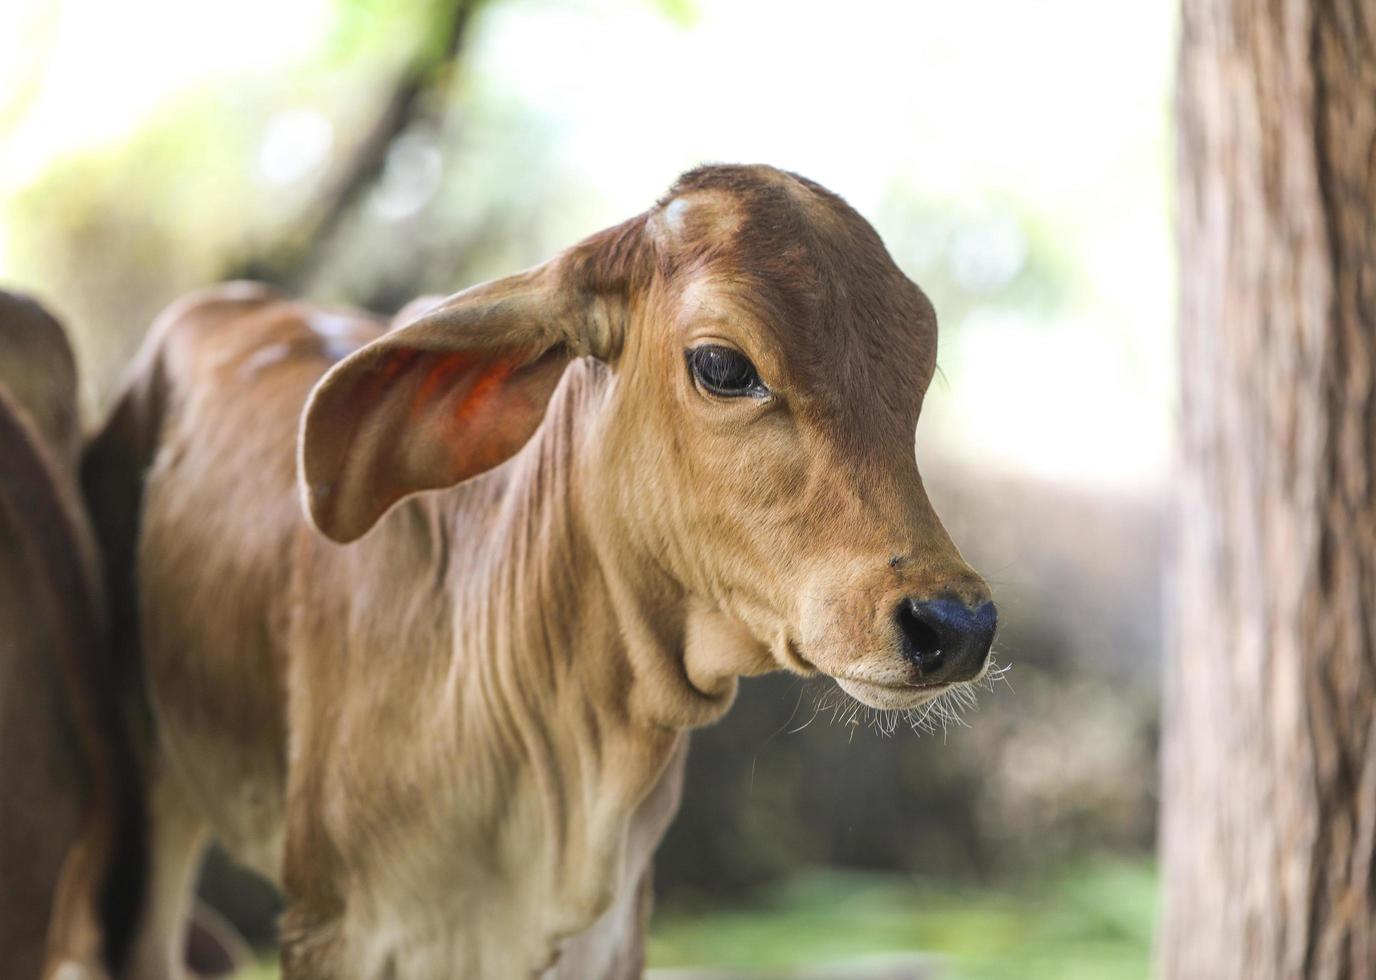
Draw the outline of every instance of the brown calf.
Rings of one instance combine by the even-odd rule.
[[[36,303],[0,291],[0,783],[0,975],[7,977],[102,977],[119,962],[128,922],[121,912],[137,901],[120,883],[140,881],[137,850],[118,846],[120,841],[140,840],[133,758],[115,700],[93,538],[76,483],[76,464],[80,440],[75,362],[61,326]]]
[[[227,285],[177,303],[156,325],[130,383],[87,460],[88,488],[118,581],[137,582],[138,634],[159,735],[151,776],[152,899],[134,955],[144,977],[170,976],[187,889],[207,834],[285,888],[284,963],[286,977],[627,977],[640,973],[652,853],[676,807],[688,729],[714,721],[731,703],[738,677],[778,669],[830,675],[858,699],[882,708],[911,708],[983,671],[995,621],[986,586],[960,558],[926,499],[914,459],[914,427],[936,359],[936,322],[928,301],[894,264],[871,227],[837,197],[806,180],[765,167],[706,167],[684,176],[659,205],[527,272],[461,292],[394,330],[358,315],[329,312],[244,284]]]

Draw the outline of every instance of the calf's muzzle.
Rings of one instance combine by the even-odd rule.
[[[924,684],[953,683],[974,678],[983,670],[991,647],[997,624],[996,606],[990,600],[972,608],[958,599],[942,598],[921,601],[910,597],[902,600],[895,613],[904,658],[916,668]]]

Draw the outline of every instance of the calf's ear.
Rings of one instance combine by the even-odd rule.
[[[362,537],[394,503],[416,492],[451,486],[486,471],[510,458],[526,443],[541,422],[550,397],[571,358],[586,355],[610,358],[619,346],[630,283],[613,247],[627,233],[620,227],[589,240],[542,267],[458,293],[340,361],[316,384],[303,414],[298,445],[298,471],[305,509],[318,530],[338,543]]]

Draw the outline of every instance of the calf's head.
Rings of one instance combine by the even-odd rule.
[[[301,468],[306,507],[323,533],[342,542],[361,536],[396,501],[421,490],[451,486],[504,462],[528,441],[569,361],[590,356],[606,365],[606,384],[582,408],[588,415],[579,464],[580,492],[621,555],[730,626],[713,634],[722,672],[748,673],[770,666],[831,675],[851,694],[877,708],[908,708],[984,671],[997,618],[986,585],[963,561],[927,500],[915,460],[915,427],[937,354],[936,316],[924,294],[896,267],[873,229],[842,200],[811,182],[767,167],[706,167],[686,174],[654,209],[579,244],[537,269],[459,293],[335,366],[315,388],[302,425]]]

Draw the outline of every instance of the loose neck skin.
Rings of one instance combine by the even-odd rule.
[[[407,763],[407,782],[425,788],[413,817],[401,822],[394,812],[364,814],[365,826],[334,834],[341,855],[380,841],[369,863],[404,882],[408,894],[444,896],[451,930],[468,930],[465,958],[474,954],[474,944],[529,943],[542,933],[550,947],[611,917],[638,914],[633,898],[676,805],[684,729],[716,720],[730,705],[741,665],[721,660],[722,617],[693,603],[661,570],[616,547],[621,537],[598,496],[598,429],[613,380],[605,367],[576,360],[554,395],[543,426],[516,458],[490,474],[450,491],[418,497],[400,507],[358,545],[337,552],[351,572],[333,579],[347,584],[349,673],[364,660],[355,683],[316,681],[359,705],[350,712],[317,700],[311,727],[325,732],[342,777],[325,802],[396,796],[398,774],[369,774],[347,757],[413,759],[419,744],[423,760]],[[433,840],[446,857],[414,853],[407,840]],[[381,920],[393,896],[378,894],[375,908]],[[475,969],[503,971],[481,954]],[[340,669],[317,659],[317,676]],[[608,934],[627,935],[624,921]]]
[[[593,361],[577,361],[570,367],[535,438],[514,460],[488,477],[436,497],[443,527],[451,536],[447,591],[453,598],[456,628],[454,664],[458,671],[518,670],[521,697],[546,710],[565,699],[581,700],[601,716],[602,724],[637,731],[640,739],[661,730],[673,732],[713,722],[728,708],[735,693],[735,677],[764,667],[750,658],[713,657],[696,639],[718,627],[718,615],[695,601],[655,563],[627,548],[616,514],[608,510],[599,433],[608,405],[609,370]]]

